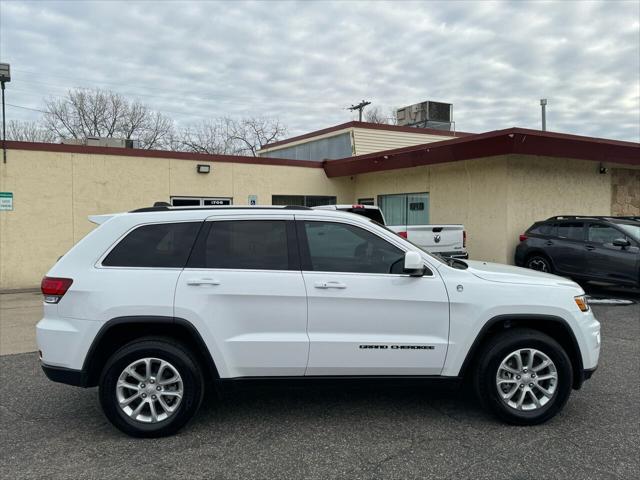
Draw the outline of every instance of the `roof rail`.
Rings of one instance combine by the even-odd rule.
[[[240,209],[263,210],[314,210],[310,207],[293,205],[279,206],[240,206],[242,205],[234,206],[201,206],[179,207],[161,204],[165,202],[156,202],[153,207],[145,207],[132,210],[127,213],[139,213],[150,212],[171,211],[200,210],[227,210]]]
[[[603,215],[600,216],[596,215],[559,215],[557,216],[550,217],[545,221],[553,220],[576,219],[614,219],[631,220],[640,221],[640,216],[625,216]]]

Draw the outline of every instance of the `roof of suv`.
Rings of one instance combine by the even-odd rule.
[[[640,216],[593,216],[583,215],[585,216],[577,215],[562,215],[558,216],[554,216],[542,221],[536,223],[541,223],[553,221],[574,220],[599,220],[614,223],[620,224],[624,224],[637,225],[640,221]]]

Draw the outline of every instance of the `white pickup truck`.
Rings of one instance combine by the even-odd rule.
[[[415,225],[387,225],[382,212],[377,206],[356,204],[352,205],[344,204],[342,205],[330,205],[313,207],[317,209],[342,211],[359,214],[371,219],[385,226],[429,253],[435,253],[445,257],[467,259],[468,255],[466,248],[466,232],[463,224],[437,224]]]

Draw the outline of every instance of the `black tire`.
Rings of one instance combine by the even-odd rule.
[[[475,369],[473,381],[474,389],[483,407],[505,422],[517,425],[534,425],[546,422],[557,414],[565,405],[570,395],[573,383],[573,371],[570,359],[564,349],[554,339],[543,333],[532,329],[515,328],[499,334],[489,339],[479,357]],[[520,349],[536,349],[544,354],[554,362],[557,373],[557,380],[555,391],[547,403],[531,411],[520,410],[506,404],[500,396],[496,382],[499,366],[509,354]],[[532,397],[526,397],[532,401]]]
[[[117,428],[128,435],[136,437],[159,437],[172,435],[185,425],[196,413],[203,399],[204,387],[204,380],[201,368],[196,360],[187,347],[168,338],[158,337],[145,337],[131,342],[116,351],[108,360],[103,369],[99,383],[99,399],[104,413],[108,420]],[[169,362],[181,377],[183,394],[177,409],[166,419],[153,423],[146,423],[132,419],[120,408],[117,396],[117,383],[122,372],[135,361],[146,358],[153,358]]]
[[[553,273],[554,271],[553,266],[549,258],[542,254],[533,254],[527,258],[525,263],[525,267],[534,270],[541,271],[547,273]]]

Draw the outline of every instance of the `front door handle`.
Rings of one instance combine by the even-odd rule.
[[[315,283],[315,288],[324,289],[334,288],[339,289],[345,289],[346,285],[340,282],[332,281],[321,281]]]
[[[590,251],[595,250],[596,247],[591,245],[587,245],[585,246],[586,250]]]
[[[554,245],[554,242],[550,240],[549,239],[546,243],[547,246],[551,246]]]
[[[210,278],[191,278],[193,279],[188,279],[186,283],[191,286],[210,285],[220,285],[221,282],[218,280]]]

